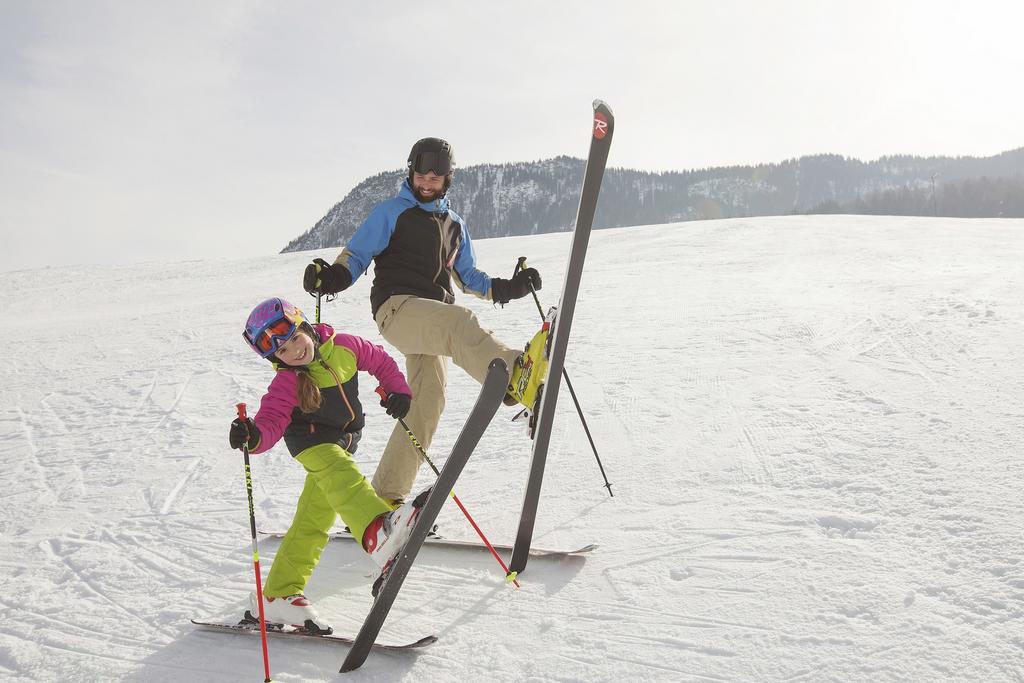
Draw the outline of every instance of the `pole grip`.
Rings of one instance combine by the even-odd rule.
[[[237,403],[236,406],[238,417],[243,420],[247,419],[246,407],[246,403]]]
[[[381,405],[383,405],[387,402],[388,395],[386,391],[382,386],[378,386],[374,391],[380,396],[381,400]]]

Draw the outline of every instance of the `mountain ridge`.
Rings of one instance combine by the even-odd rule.
[[[975,178],[1024,178],[1024,146],[987,157],[890,155],[866,162],[836,154],[820,154],[749,166],[723,166],[682,171],[652,172],[621,168],[607,169],[595,221],[595,229],[708,219],[803,213],[825,204],[851,205],[870,195],[901,189],[934,191],[936,180],[944,184]],[[473,165],[457,170],[450,194],[453,208],[467,221],[474,239],[567,231],[574,222],[586,161],[565,155],[539,161]],[[373,175],[360,182],[316,224],[284,247],[281,253],[343,246],[376,204],[395,195],[407,172],[402,168]]]

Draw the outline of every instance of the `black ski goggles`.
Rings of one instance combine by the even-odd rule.
[[[452,166],[450,162],[450,156],[446,153],[435,151],[426,151],[416,155],[410,163],[410,167],[415,173],[420,174],[434,173],[439,176],[447,176],[452,170]]]

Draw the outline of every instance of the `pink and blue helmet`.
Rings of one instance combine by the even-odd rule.
[[[276,297],[263,301],[254,308],[247,319],[242,335],[249,346],[263,358],[270,358],[286,342],[291,338],[301,325],[308,325],[308,321],[300,309],[284,299]]]

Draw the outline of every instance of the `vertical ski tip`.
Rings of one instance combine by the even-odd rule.
[[[592,145],[607,138],[606,144],[610,143],[610,137],[612,134],[614,126],[614,116],[606,104],[597,99],[593,114],[592,141]]]
[[[501,358],[493,358],[489,365],[489,370],[498,370],[508,375],[508,368],[506,362]]]

